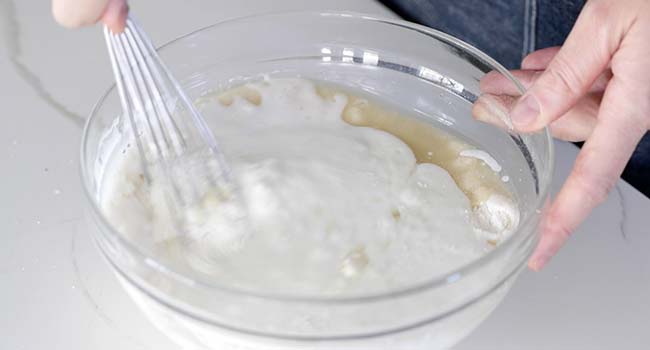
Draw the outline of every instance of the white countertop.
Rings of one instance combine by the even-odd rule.
[[[112,79],[102,37],[98,27],[76,31],[67,31],[56,26],[50,16],[47,1],[0,0],[0,101],[3,111],[0,121],[0,161],[3,180],[0,189],[0,349],[15,350],[61,349],[68,350],[111,349],[129,350],[144,349],[169,350],[177,348],[148,323],[119,286],[90,240],[83,218],[84,202],[78,172],[78,151],[83,119]],[[619,182],[607,202],[597,209],[550,265],[541,273],[525,272],[504,302],[484,324],[456,349],[463,350],[508,349],[647,349],[650,337],[650,201],[624,182]],[[272,11],[306,9],[355,11],[394,16],[381,5],[371,0],[244,0],[230,1],[190,0],[184,1],[138,0],[131,6],[155,41],[161,43],[184,33],[226,18]],[[573,145],[558,142],[555,192],[566,177],[578,150]]]

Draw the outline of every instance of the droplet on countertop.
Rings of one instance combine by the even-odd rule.
[[[391,213],[395,221],[399,221],[400,217],[401,219],[401,214],[399,210],[400,209],[393,209]]]
[[[504,182],[508,182],[510,180],[509,176],[502,176],[501,180]]]

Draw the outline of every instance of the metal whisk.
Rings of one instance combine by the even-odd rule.
[[[142,161],[144,175],[147,182],[164,183],[169,201],[173,205],[172,212],[182,212],[183,207],[192,207],[205,198],[206,193],[220,197],[228,197],[232,189],[229,169],[211,131],[202,117],[168,69],[163,63],[149,39],[139,25],[129,15],[124,33],[114,34],[108,28],[104,28],[106,42],[124,114],[129,120]]]

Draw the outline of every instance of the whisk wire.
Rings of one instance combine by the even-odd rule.
[[[138,151],[140,155],[144,155],[145,153],[140,136],[143,133],[138,129],[138,125],[132,112],[133,111],[133,107],[129,98],[127,98],[127,93],[122,79],[117,77],[122,75],[120,67],[117,61],[117,55],[115,47],[112,42],[112,37],[109,29],[105,26],[104,30],[104,34],[107,45],[110,62],[116,79],[116,85],[123,113],[125,114],[131,126]],[[148,179],[152,178],[146,165],[146,160],[144,156],[141,156],[140,159],[145,178]]]
[[[170,157],[170,149],[176,150],[176,156],[180,155],[181,150],[171,145],[175,144],[171,139],[183,137],[180,133],[176,134],[175,130],[171,131],[166,128],[166,124],[171,118],[166,107],[162,107],[163,103],[158,89],[152,77],[147,64],[144,63],[141,50],[136,46],[131,30],[128,26],[125,30],[125,36],[121,38],[123,45],[127,46],[131,49],[127,51],[131,67],[138,67],[141,69],[134,69],[135,76],[141,91],[147,94],[145,101],[149,102],[150,106],[144,106],[145,110],[142,111],[147,117],[148,124],[152,130],[152,133],[157,140],[160,139],[164,146],[160,151],[163,159]],[[150,112],[154,114],[159,118],[155,130],[151,122]]]
[[[163,63],[153,45],[139,25],[129,15],[124,32],[116,35],[105,27],[104,33],[123,110],[131,125],[141,157],[147,182],[153,181],[151,167],[160,167],[165,179],[171,186],[175,201],[183,207],[197,202],[207,189],[220,189],[230,184],[230,171],[211,131],[184,91]]]
[[[207,142],[209,147],[214,153],[214,155],[220,158],[221,165],[226,166],[225,162],[223,162],[222,155],[217,144],[215,139],[205,121],[200,115],[178,82],[173,79],[168,79],[174,91],[181,100],[192,118],[192,120],[200,134],[201,139]],[[150,40],[140,40],[147,48],[146,52],[150,54],[149,59],[158,62],[163,63]],[[133,18],[129,18],[127,21],[127,26],[131,27],[137,33],[140,38],[146,38],[141,28]],[[153,66],[161,69],[166,77],[170,78],[172,75],[168,68],[163,64],[154,64]]]

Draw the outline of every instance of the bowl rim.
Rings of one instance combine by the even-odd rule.
[[[374,302],[380,300],[406,296],[456,282],[505,251],[514,242],[513,238],[522,232],[517,230],[498,246],[478,258],[447,272],[422,281],[382,292],[361,295],[327,296],[294,294],[282,292],[264,293],[188,277],[173,267],[158,261],[156,257],[146,253],[117,230],[104,215],[95,196],[93,196],[89,179],[91,175],[85,165],[89,132],[100,108],[116,87],[113,83],[101,96],[92,109],[83,129],[80,154],[80,173],[84,194],[92,209],[93,215],[107,230],[97,227],[102,234],[109,235],[111,240],[116,241],[120,244],[120,249],[126,249],[151,268],[181,283],[196,287],[215,289],[226,293],[272,300],[333,304]],[[434,29],[400,19],[392,19],[374,15],[348,11],[278,11],[231,18],[208,25],[179,36],[158,47],[158,51],[200,33],[222,26],[242,21],[279,16],[300,16],[331,17],[361,21],[369,21],[398,26],[402,28],[415,31],[460,49],[466,53],[480,59],[513,82],[521,93],[525,92],[523,85],[504,67],[486,54],[469,44],[450,35]],[[542,209],[548,196],[555,164],[554,143],[547,127],[540,132],[545,136],[548,146],[548,167],[538,177],[549,180],[540,184],[535,204],[535,208]],[[525,227],[538,213],[531,211],[519,221],[519,227]],[[526,240],[537,233],[537,228],[529,230]],[[516,270],[523,261],[529,257],[532,250],[512,269]],[[502,284],[502,280],[495,280],[494,285]],[[117,263],[111,261],[111,265],[117,268]],[[121,274],[127,274],[119,268]],[[110,254],[103,254],[110,259]],[[489,291],[491,284],[486,286]],[[512,273],[505,273],[507,277]]]

